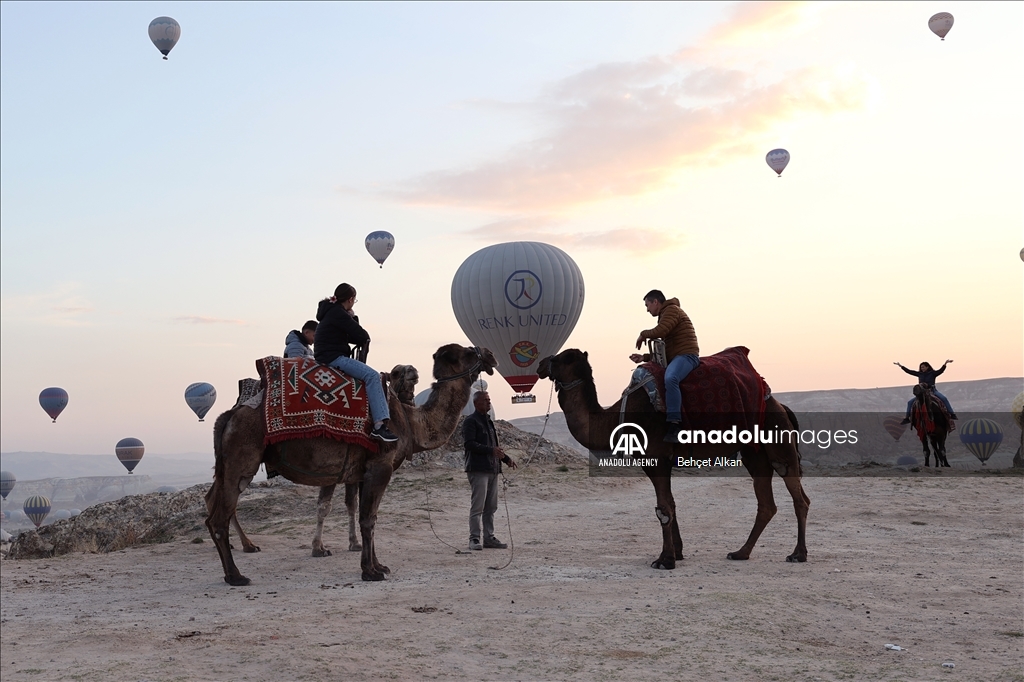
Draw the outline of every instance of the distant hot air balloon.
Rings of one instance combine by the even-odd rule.
[[[125,438],[116,443],[115,450],[118,459],[131,474],[144,455],[144,445],[141,440],[134,438]]]
[[[205,416],[215,403],[217,395],[214,387],[208,383],[193,383],[187,387],[184,394],[185,400],[189,407],[199,417],[199,421],[203,422]]]
[[[499,360],[498,370],[517,393],[524,394],[538,381],[537,364],[541,358],[557,353],[570,335],[582,311],[584,300],[584,282],[579,268],[569,255],[554,246],[537,242],[511,242],[486,247],[469,256],[460,266],[453,279],[451,293],[453,310],[462,330],[475,345],[489,348]],[[533,396],[513,396],[513,402],[534,402]]]
[[[15,486],[17,480],[15,475],[13,473],[6,471],[0,471],[0,496],[5,500],[10,492],[12,491]]]
[[[897,416],[891,416],[884,419],[883,424],[886,431],[897,441],[899,441],[907,426],[901,423],[902,418]]]
[[[1020,252],[1020,257],[1023,262],[1024,260],[1024,248],[1022,248]]]
[[[379,263],[381,268],[386,260],[393,250],[395,245],[395,239],[393,235],[386,231],[374,231],[367,235],[365,239],[365,248],[374,259]]]
[[[69,512],[72,518],[76,517],[81,514],[81,510],[76,508],[71,508]]]
[[[55,423],[57,418],[68,404],[69,397],[67,392],[63,389],[58,387],[51,387],[43,390],[39,396],[39,404]]]
[[[149,37],[158,50],[164,55],[162,59],[167,60],[167,56],[179,39],[181,31],[180,26],[177,21],[172,18],[163,16],[155,19],[151,22],[148,29]]]
[[[50,500],[43,496],[36,495],[30,497],[24,502],[23,509],[24,513],[34,524],[38,528],[42,523],[51,510]]]
[[[942,12],[934,15],[929,19],[928,23],[929,29],[943,40],[953,26],[954,20],[952,13]]]
[[[777,172],[779,178],[790,161],[790,155],[788,151],[784,149],[773,149],[766,156],[766,161],[770,168],[776,172]]]
[[[1001,442],[1003,437],[1002,431],[998,423],[989,419],[980,418],[970,420],[963,424],[960,431],[960,441],[984,464],[995,451]]]

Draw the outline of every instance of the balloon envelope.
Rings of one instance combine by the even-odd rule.
[[[23,510],[25,514],[34,524],[38,528],[42,523],[51,510],[50,500],[43,496],[36,495],[28,498],[23,505]]]
[[[51,418],[55,422],[58,417],[68,404],[69,397],[67,392],[63,389],[58,387],[51,387],[43,390],[39,396],[39,401],[40,405]]]
[[[180,26],[177,21],[169,17],[163,16],[155,19],[150,23],[148,31],[150,39],[159,51],[163,54],[165,59],[180,37]]]
[[[206,415],[215,403],[217,395],[214,387],[208,383],[193,383],[187,387],[184,394],[185,400],[191,410],[192,409],[198,417],[200,422],[203,422]]]
[[[569,255],[554,246],[537,242],[512,242],[485,247],[470,256],[461,265],[453,278],[451,294],[453,310],[462,330],[475,345],[491,349],[499,361],[498,371],[517,393],[529,391],[538,379],[537,364],[541,358],[557,353],[570,335],[582,311],[584,300],[584,284],[581,272]]]
[[[788,151],[784,149],[773,149],[766,156],[766,161],[770,168],[776,172],[779,177],[790,161],[790,155]]]
[[[946,12],[942,12],[934,15],[929,19],[928,23],[929,29],[943,40],[953,26],[954,20],[953,15]]]
[[[902,424],[902,417],[891,416],[884,419],[883,424],[886,431],[898,442],[905,431],[906,425]]]
[[[1012,401],[1010,410],[1013,417],[1018,426],[1024,429],[1024,392],[1020,392]]]
[[[393,235],[386,231],[376,231],[370,233],[365,239],[365,248],[376,261],[382,266],[385,261],[394,249],[395,243],[395,239]]]
[[[988,419],[981,418],[970,420],[963,424],[960,431],[960,441],[984,464],[989,457],[995,452],[1003,437],[1002,431],[998,423]]]
[[[15,475],[13,473],[6,471],[0,471],[0,497],[6,499],[8,495],[14,488],[17,480]]]
[[[131,474],[144,455],[144,445],[141,440],[134,438],[125,438],[117,442],[115,450],[118,459]]]

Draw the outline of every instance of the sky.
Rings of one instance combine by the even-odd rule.
[[[373,340],[369,364],[384,371],[399,363],[418,366],[425,389],[435,349],[449,342],[468,343],[451,310],[451,278],[467,256],[491,244],[530,239],[566,250],[581,270],[587,291],[583,311],[565,346],[588,350],[601,400],[611,405],[628,382],[636,334],[655,325],[641,298],[652,287],[678,298],[697,330],[702,355],[740,344],[775,392],[911,384],[893,363],[954,361],[942,378],[950,381],[1024,376],[1024,87],[1024,5],[1017,3],[152,3],[1,3],[0,14],[0,450],[101,454],[123,437],[139,437],[154,455],[212,452],[212,416],[234,403],[238,378],[256,376],[254,360],[281,353],[287,333],[315,315],[317,302],[345,280],[359,289],[356,311]],[[538,382],[534,405],[510,405],[512,390],[498,376],[488,379],[498,418],[545,414],[551,383]],[[184,387],[202,380],[218,387],[210,422],[199,423],[184,403]],[[150,19],[174,16],[183,34],[166,62],[147,38]],[[364,236],[375,229],[393,232],[398,244],[382,269],[364,250]],[[49,385],[67,389],[71,403],[54,425],[38,406],[38,393]],[[929,15],[951,11],[956,22],[944,42],[927,29]],[[765,153],[782,146],[793,158],[780,179],[766,166]]]

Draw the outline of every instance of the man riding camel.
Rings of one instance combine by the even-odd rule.
[[[691,320],[681,308],[678,298],[667,299],[660,290],[652,290],[644,296],[644,303],[649,314],[658,318],[658,325],[651,329],[642,331],[635,342],[638,351],[646,339],[664,339],[667,363],[664,379],[665,387],[666,418],[669,428],[664,438],[665,442],[675,443],[679,441],[677,436],[682,420],[682,399],[680,383],[688,374],[700,364],[698,342]],[[645,359],[637,353],[629,357],[635,362],[641,362]]]
[[[941,400],[947,411],[950,418],[954,420],[958,418],[953,410],[949,401],[944,395],[936,390],[935,385],[936,378],[945,371],[947,365],[954,361],[948,358],[940,368],[936,370],[927,362],[921,362],[919,366],[919,371],[912,370],[904,366],[897,361],[893,363],[898,366],[905,372],[918,378],[920,384],[923,384],[931,390],[932,394]],[[905,417],[901,424],[910,424],[912,406],[917,399],[916,397],[908,401]]]

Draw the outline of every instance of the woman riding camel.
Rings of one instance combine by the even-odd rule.
[[[949,401],[944,395],[936,390],[935,385],[936,378],[945,371],[947,365],[954,361],[948,358],[940,369],[936,370],[927,362],[921,362],[919,366],[919,371],[912,370],[904,366],[897,361],[893,363],[898,366],[905,372],[918,378],[920,384],[924,384],[927,388],[931,390],[932,394],[941,400],[945,407],[951,419],[957,419],[958,417],[953,410]],[[901,424],[910,424],[910,419],[912,407],[917,398],[916,397],[908,401],[905,417]]]

